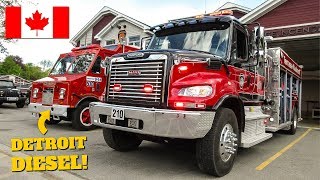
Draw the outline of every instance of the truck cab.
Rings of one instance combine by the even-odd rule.
[[[51,71],[48,77],[37,80],[33,82],[32,86],[29,109],[38,118],[40,113],[45,110],[51,110],[51,120],[46,122],[49,124],[56,124],[63,120],[72,121],[73,127],[79,130],[88,130],[94,127],[90,120],[89,107],[89,103],[95,101],[103,101],[106,83],[105,71],[100,65],[106,58],[118,53],[137,50],[138,49],[128,46],[116,45],[112,46],[102,47],[98,45],[89,45],[91,46],[73,48],[71,52],[62,54],[59,57]]]
[[[296,94],[301,94],[301,76],[293,76],[291,72],[283,66],[279,55],[282,50],[267,50],[267,42],[264,36],[264,29],[258,24],[254,27],[242,24],[239,20],[232,16],[230,11],[221,11],[212,13],[180,19],[161,24],[150,29],[154,34],[146,50],[116,55],[111,58],[108,68],[108,80],[105,104],[97,102],[90,104],[91,119],[95,125],[103,127],[103,135],[106,142],[111,148],[120,151],[136,150],[143,140],[167,142],[181,140],[192,140],[196,142],[196,155],[198,166],[203,172],[217,176],[223,176],[230,172],[239,147],[248,148],[273,137],[267,130],[274,132],[281,129],[287,130],[291,135],[295,133],[296,123],[299,118],[299,106],[292,110],[294,102],[288,98],[280,98],[279,84],[291,82],[283,88],[295,87]],[[302,101],[298,96],[290,96],[293,91],[289,90],[283,96],[296,97],[295,101]],[[278,80],[276,84],[272,77],[277,74],[279,78],[286,77],[285,81]],[[297,64],[290,60],[295,70],[301,72]],[[285,72],[284,76],[280,76],[279,72]],[[269,95],[271,89],[276,93]],[[283,122],[284,113],[286,118]],[[285,99],[280,103],[280,99]],[[266,128],[269,125],[273,127]]]

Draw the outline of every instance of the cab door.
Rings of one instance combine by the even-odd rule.
[[[94,96],[102,100],[102,95],[104,92],[106,85],[106,78],[103,69],[100,65],[103,59],[105,59],[106,54],[104,53],[100,50],[95,59],[95,60],[91,66],[88,73],[86,77],[86,81],[85,85],[87,88],[91,88],[92,96]]]
[[[249,62],[249,46],[248,42],[249,42],[248,32],[241,26],[236,23],[235,22],[233,30],[233,38],[231,55],[230,60],[230,68],[231,78],[233,82],[237,85],[237,91],[242,100],[246,103],[246,102],[250,103],[255,102],[260,100],[261,92],[261,86],[263,85],[264,77],[258,74],[255,67],[245,67],[244,62]]]

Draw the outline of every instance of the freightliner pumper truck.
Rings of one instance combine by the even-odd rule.
[[[196,160],[201,171],[217,176],[223,176],[231,171],[239,147],[249,148],[272,137],[272,132],[283,130],[290,134],[295,134],[297,123],[301,118],[301,67],[296,63],[280,48],[267,48],[267,39],[272,40],[264,36],[264,28],[259,25],[244,25],[227,11],[223,11],[171,21],[151,28],[154,34],[146,50],[113,56],[105,66],[108,70],[108,79],[106,97],[106,103],[94,102],[90,104],[91,119],[95,125],[103,127],[103,135],[106,142],[110,147],[118,151],[127,151],[137,149],[143,140],[173,142],[180,140],[191,140],[196,142]]]

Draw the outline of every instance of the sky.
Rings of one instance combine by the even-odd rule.
[[[22,0],[21,7],[35,8],[33,9],[56,6],[69,6],[70,10],[70,39],[36,39],[32,40],[28,39],[20,39],[15,43],[5,44],[6,49],[7,48],[10,55],[17,55],[23,58],[23,62],[37,64],[42,60],[50,60],[55,62],[58,57],[61,53],[69,52],[73,46],[69,42],[72,37],[83,28],[98,11],[102,9],[103,6],[108,6],[120,12],[147,24],[151,26],[167,22],[168,20],[202,14],[206,11],[208,12],[212,12],[227,2],[232,2],[252,9],[264,2],[264,0]],[[4,54],[0,54],[0,62],[5,56]]]

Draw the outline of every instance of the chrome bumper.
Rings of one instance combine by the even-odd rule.
[[[54,116],[58,116],[67,117],[67,109],[71,106],[65,105],[59,105],[45,106],[41,104],[37,103],[30,103],[28,106],[28,110],[33,113],[39,114],[39,113],[47,110],[51,110],[50,115]]]
[[[97,126],[125,131],[130,132],[155,136],[162,137],[178,138],[187,139],[192,139],[201,138],[205,136],[211,128],[215,114],[215,112],[205,111],[184,111],[178,110],[158,109],[137,107],[116,105],[112,104],[107,104],[98,102],[90,103],[90,114],[92,123]],[[137,129],[103,123],[100,119],[100,115],[110,116],[113,107],[121,108],[124,110],[125,118],[128,119],[137,119],[143,121],[143,129]]]

